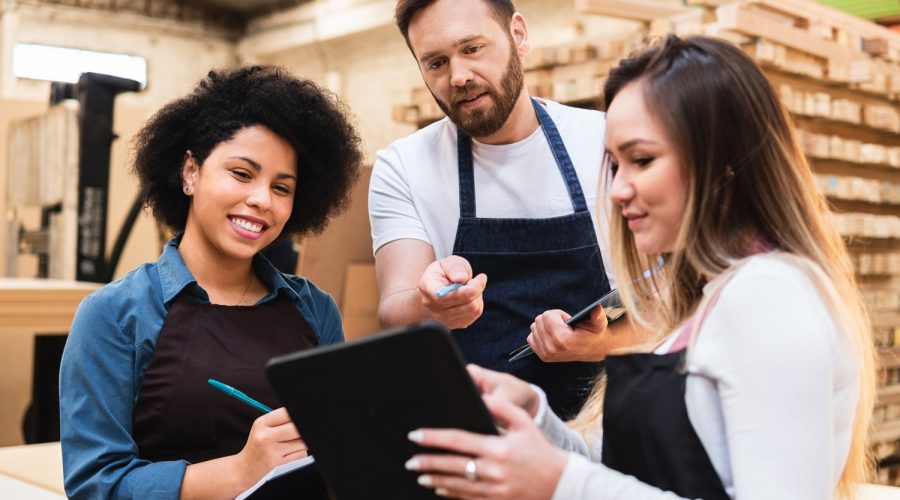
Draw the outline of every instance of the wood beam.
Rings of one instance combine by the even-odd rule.
[[[692,9],[683,5],[650,0],[575,0],[575,8],[577,13],[599,15],[648,22],[661,18],[679,15],[691,12]]]
[[[247,34],[238,45],[238,52],[243,60],[251,60],[324,41],[352,35],[392,24],[395,4],[394,0],[357,0],[341,2],[324,2],[318,1],[305,4],[293,9],[255,20],[248,25]]]

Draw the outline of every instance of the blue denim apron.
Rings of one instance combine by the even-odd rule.
[[[563,363],[544,363],[536,356],[529,356],[512,363],[508,362],[510,352],[524,343],[535,317],[548,309],[561,309],[570,313],[583,308],[610,290],[592,220],[577,174],[557,129],[549,115],[537,101],[532,99],[533,107],[567,187],[575,212],[570,215],[540,219],[476,218],[473,162],[471,138],[462,131],[457,131],[459,176],[460,215],[453,253],[469,260],[475,274],[484,273],[489,277],[484,294],[484,313],[468,328],[454,330],[453,334],[467,361],[488,368],[511,373],[543,388],[554,411],[565,418],[575,415],[589,393],[601,367],[600,363],[567,362]]]

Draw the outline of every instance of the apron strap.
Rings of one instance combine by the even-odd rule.
[[[467,219],[474,219],[476,212],[474,182],[474,174],[473,159],[471,139],[468,134],[458,129],[457,132],[457,143],[458,161],[460,217]]]
[[[589,210],[573,164],[556,126],[550,116],[537,99],[532,98],[532,103],[544,134],[547,139],[558,167],[564,179],[575,213]],[[597,141],[602,140],[598,136]]]

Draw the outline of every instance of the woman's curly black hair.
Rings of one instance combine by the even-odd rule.
[[[135,138],[134,169],[139,179],[145,202],[157,219],[176,231],[184,231],[191,199],[182,193],[182,172],[186,151],[190,151],[200,166],[217,145],[232,138],[241,129],[256,125],[264,126],[289,143],[297,154],[297,184],[292,212],[281,236],[314,234],[322,231],[330,218],[343,210],[349,203],[351,189],[358,176],[362,160],[361,141],[343,104],[330,92],[310,81],[296,78],[282,68],[271,66],[253,66],[223,71],[211,71],[190,94],[166,105],[152,117]]]

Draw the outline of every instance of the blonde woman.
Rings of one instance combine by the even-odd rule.
[[[425,447],[449,450],[450,454],[417,454],[406,465],[419,473],[418,481],[441,495],[461,498],[722,499],[819,499],[853,496],[853,486],[866,478],[867,433],[874,396],[874,356],[869,327],[843,243],[830,222],[825,200],[818,194],[789,119],[768,81],[750,58],[726,42],[700,37],[681,39],[673,36],[637,57],[623,61],[610,76],[605,89],[608,125],[606,143],[613,207],[611,226],[614,262],[632,320],[661,333],[636,352],[607,357],[607,374],[580,415],[567,427],[547,407],[542,391],[509,376],[473,367],[471,372],[504,434],[498,438],[439,428],[414,430],[409,438]],[[530,342],[538,352],[565,330],[562,312],[547,312],[534,323]],[[651,280],[633,280],[661,256],[666,264]]]

